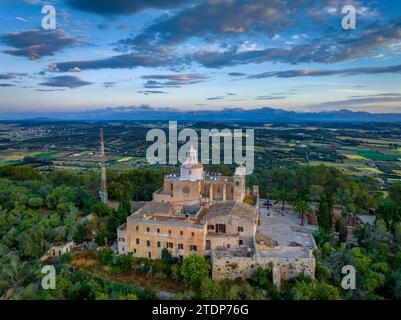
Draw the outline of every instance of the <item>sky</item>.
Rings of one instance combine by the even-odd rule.
[[[401,1],[277,0],[145,0],[61,0],[57,1],[25,0],[0,0],[0,113],[50,111],[76,111],[109,107],[138,106],[192,110],[239,108],[249,109],[267,107],[304,112],[324,111],[345,109],[375,113],[401,113]],[[51,4],[56,9],[56,30],[42,29],[42,6]],[[341,9],[346,5],[352,5],[356,11],[356,28],[344,30],[341,22],[346,15]]]

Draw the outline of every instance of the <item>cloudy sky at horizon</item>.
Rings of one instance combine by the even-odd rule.
[[[299,111],[312,111],[345,109],[373,112],[401,112],[401,1],[279,0],[148,0],[144,1],[114,0],[52,0],[0,0],[1,9],[0,50],[0,113],[43,111],[74,111],[110,107],[143,105],[191,110],[195,109],[250,108],[268,107]],[[341,25],[343,5],[351,4],[357,9],[357,26],[355,30],[343,30]],[[41,29],[42,8],[47,3],[56,8],[57,30]]]

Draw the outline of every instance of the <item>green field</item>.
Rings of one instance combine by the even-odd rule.
[[[374,150],[363,149],[359,149],[357,150],[356,150],[358,154],[359,155],[365,158],[375,161],[397,161],[400,156],[399,155],[389,154],[384,154]]]
[[[36,158],[47,159],[55,158],[59,155],[59,151],[51,151],[53,152],[37,153],[31,155],[31,156]]]

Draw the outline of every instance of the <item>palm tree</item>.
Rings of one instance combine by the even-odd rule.
[[[282,202],[282,206],[281,210],[284,211],[285,205],[285,203],[288,197],[288,193],[286,189],[281,189],[281,191],[276,192],[275,196],[276,200],[276,201],[280,201]]]
[[[304,215],[309,213],[313,210],[310,207],[308,202],[304,200],[297,200],[295,204],[294,210],[300,214],[301,220],[301,224],[299,225],[303,226],[304,224]]]

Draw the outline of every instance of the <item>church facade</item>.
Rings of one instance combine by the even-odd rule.
[[[153,194],[153,200],[157,202],[165,202],[173,204],[174,207],[179,207],[185,205],[200,205],[206,203],[213,204],[213,203],[229,201],[229,200],[242,202],[246,196],[245,177],[245,168],[242,166],[238,167],[234,176],[222,176],[219,174],[204,173],[202,164],[198,163],[196,150],[191,146],[187,154],[187,160],[180,166],[180,176],[172,175],[167,175],[164,179],[164,186]]]

